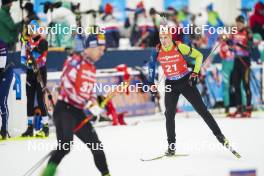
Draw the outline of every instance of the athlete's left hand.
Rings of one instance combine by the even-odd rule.
[[[85,109],[88,109],[92,115],[97,116],[99,115],[104,111],[103,108],[100,107],[97,103],[92,101],[88,101],[85,107]]]
[[[94,105],[88,109],[94,116],[99,116],[104,110],[96,104],[97,105]]]
[[[189,84],[191,87],[195,86],[198,82],[198,74],[194,72],[192,72],[189,78]]]

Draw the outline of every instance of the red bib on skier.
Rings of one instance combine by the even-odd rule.
[[[189,72],[187,67],[187,63],[180,52],[178,50],[177,46],[174,45],[172,49],[171,50],[167,52],[162,49],[162,47],[160,47],[158,57],[157,55],[157,59],[160,63],[166,77],[167,78],[169,79],[173,77],[177,77],[181,78],[184,75]],[[181,43],[180,42],[176,42],[177,45]]]
[[[85,97],[89,98],[93,92],[93,87],[96,80],[95,73],[96,75],[96,70],[94,65],[88,62],[83,60],[78,71],[77,72],[76,80],[76,84],[75,88],[78,93],[83,97]]]

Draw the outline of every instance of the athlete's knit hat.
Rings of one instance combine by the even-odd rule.
[[[93,48],[99,46],[104,46],[106,42],[105,41],[105,35],[103,34],[90,34],[87,38],[85,44],[85,48]]]

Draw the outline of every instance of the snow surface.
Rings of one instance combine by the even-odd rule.
[[[205,124],[202,119],[195,114],[189,114],[187,119],[183,113],[176,116],[177,150],[178,153],[188,153],[189,157],[169,158],[147,162],[140,161],[140,158],[147,158],[157,156],[163,153],[167,149],[166,140],[165,122],[162,115],[127,119],[130,124],[140,120],[139,125],[122,126],[112,127],[112,126],[96,128],[99,137],[103,143],[110,171],[112,176],[180,176],[228,176],[231,170],[236,170],[257,169],[257,176],[264,176],[264,114],[262,113],[250,119],[235,119],[217,118],[217,121],[226,137],[230,140],[234,147],[242,156],[241,160],[236,158],[226,149],[220,145]],[[0,143],[0,176],[21,176],[42,157],[47,154],[56,142],[55,134],[53,132],[48,139],[42,139],[27,141],[12,141]],[[91,152],[80,142],[78,138],[74,138],[78,147],[83,146],[81,150],[75,146],[69,155],[65,157],[58,168],[57,176],[82,176],[86,175],[97,176],[101,176],[94,164]],[[40,174],[46,163],[32,175],[36,176]],[[38,150],[33,148],[35,146],[42,147]],[[47,145],[46,149],[42,146]]]

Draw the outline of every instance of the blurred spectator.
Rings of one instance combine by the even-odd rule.
[[[114,10],[113,6],[109,3],[108,2],[105,6],[104,10],[104,14],[102,18],[102,27],[104,27],[105,31],[106,43],[106,47],[109,48],[118,48],[119,46],[120,32],[118,26],[118,21],[113,15],[113,10]]]
[[[229,114],[230,100],[230,88],[231,74],[233,70],[234,66],[234,56],[235,58],[234,49],[231,47],[230,47],[224,39],[224,35],[222,35],[219,40],[220,44],[220,49],[219,54],[222,60],[222,70],[223,82],[222,80],[223,86],[223,96],[225,111],[226,114]]]
[[[172,7],[168,7],[167,10],[168,15],[169,13],[169,17],[168,19],[169,25],[173,25],[173,26],[178,28],[177,33],[173,34],[173,38],[174,40],[181,41],[188,45],[198,46],[197,45],[198,43],[200,38],[202,36],[194,33],[186,34],[183,33],[183,27],[191,29],[191,24],[193,25],[193,29],[196,25],[195,22],[196,16],[200,16],[198,15],[200,14],[196,15],[189,12],[188,7],[184,7],[184,8],[178,11],[174,8]]]
[[[251,58],[250,56],[253,43],[251,31],[249,29],[245,24],[245,18],[241,15],[236,18],[236,26],[238,30],[237,33],[232,35],[231,37],[232,38],[227,40],[227,44],[234,49],[235,57],[233,73],[233,80],[235,96],[236,106],[237,104],[237,109],[234,113],[230,113],[229,116],[232,117],[251,117],[251,112],[252,110],[251,103],[252,96],[250,84],[251,81],[250,76],[251,62]],[[243,84],[246,94],[247,105],[246,110],[247,111],[243,112],[242,105],[241,82],[243,82]]]
[[[202,35],[197,33],[191,33],[189,37],[191,44],[191,46],[195,47],[193,48],[197,48],[201,47],[202,43]],[[196,22],[196,20],[197,16],[201,16],[200,12],[199,14],[191,14],[190,21],[190,25],[194,26],[193,27],[194,30],[197,27]]]
[[[179,23],[180,22],[183,27],[189,27],[190,29],[190,26],[191,22],[195,22],[190,20],[194,20],[196,19],[191,17],[196,16],[190,12],[188,7],[186,6],[187,7],[183,7],[183,9],[179,10],[177,17],[178,16]],[[185,44],[192,45],[192,37],[196,37],[197,36],[193,36],[196,35],[188,34],[190,35],[183,35],[183,41]]]
[[[183,27],[183,26],[180,22],[178,18],[178,12],[175,8],[171,7],[168,7],[167,10],[168,15],[169,13],[168,21],[168,25],[174,27],[176,27],[178,29],[176,33],[174,34],[172,34],[172,39],[175,41],[179,41],[183,42],[183,36],[182,29],[179,29]]]
[[[152,21],[147,17],[146,10],[142,1],[140,1],[137,5],[135,10],[134,23],[131,34],[130,39],[130,41],[132,46],[139,46],[143,48],[154,46],[152,42],[153,37],[155,33],[155,32]]]
[[[151,8],[149,13],[154,27],[154,31],[153,36],[150,43],[154,45],[151,46],[155,46],[160,43],[159,36],[159,28],[160,22],[158,17],[156,13],[156,10],[153,8]]]
[[[75,15],[75,17],[77,28],[82,28],[83,25],[82,24],[83,14],[88,12],[81,12],[80,9],[80,3],[71,3],[71,10]],[[74,36],[73,46],[73,50],[78,53],[82,52],[84,49],[84,42],[86,38],[86,35],[84,34],[80,34],[76,33]]]
[[[24,7],[21,8],[23,8],[22,11],[24,9],[26,13],[26,17],[24,19],[22,33],[21,40],[22,42],[26,42],[29,38],[28,29],[27,27],[29,23],[33,20],[39,20],[39,18],[35,12],[34,9],[34,5],[32,3],[28,2],[27,2]]]
[[[21,22],[17,23],[14,23],[10,13],[10,9],[12,5],[12,0],[2,0],[2,3],[0,11],[0,35],[1,39],[5,42],[9,50],[14,50],[15,48],[15,43],[17,42],[19,31],[21,31],[22,24]]]
[[[253,33],[253,42],[256,47],[257,45],[257,48],[259,52],[259,57],[257,61],[259,63],[264,62],[264,41],[260,34],[259,33],[255,33],[254,35]]]
[[[179,22],[185,27],[189,24],[189,17],[190,13],[188,7],[186,6],[184,7],[178,11],[177,17]]]
[[[32,20],[39,20],[39,18],[35,12],[34,10],[34,6],[31,2],[27,2],[23,8],[26,12],[26,16],[24,20],[25,24],[29,24]]]
[[[212,2],[211,4],[209,4],[206,8],[208,16],[207,24],[208,26],[208,30],[211,27],[216,28],[224,26],[224,24],[220,18],[219,14],[217,13],[219,12],[214,11]],[[212,34],[208,32],[207,31],[206,36],[208,40],[207,46],[208,48],[212,48],[217,40],[218,36],[217,32],[216,32]]]
[[[254,12],[253,15],[250,16],[249,23],[251,29],[253,33],[259,33],[261,36],[263,40],[264,38],[264,4],[262,2],[258,2],[258,4],[257,2],[254,8]]]
[[[71,10],[71,3],[67,2],[56,2],[58,3],[51,4],[48,9],[47,15],[49,27],[55,27],[59,28],[59,25],[61,29],[65,28],[73,28],[73,29],[77,27],[74,13]],[[57,32],[55,35],[49,34],[48,38],[49,42],[49,44],[53,47],[57,47],[72,48],[73,46],[73,36],[71,32],[66,30],[69,33],[63,33],[63,29],[62,32]]]

